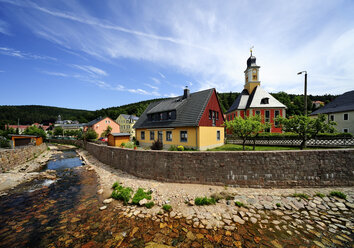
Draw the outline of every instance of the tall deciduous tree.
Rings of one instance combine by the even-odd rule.
[[[281,117],[276,117],[282,127],[282,130],[286,132],[290,132],[298,134],[302,141],[300,145],[300,150],[306,148],[306,141],[315,137],[320,133],[331,132],[335,130],[333,126],[337,124],[332,121],[326,122],[325,115],[320,115],[316,118],[311,118],[307,116],[300,115],[296,115],[288,119]]]
[[[24,134],[29,135],[34,135],[42,137],[44,139],[46,138],[46,134],[44,130],[41,128],[35,126],[31,126],[27,128],[26,128],[24,132]]]
[[[58,126],[56,127],[55,127],[53,131],[54,135],[64,135],[64,131],[62,127]]]
[[[230,121],[225,121],[224,125],[228,130],[232,132],[233,135],[242,139],[243,150],[245,150],[245,144],[246,140],[252,138],[256,137],[259,133],[266,129],[270,127],[270,123],[262,123],[261,117],[258,115],[254,116],[242,118],[243,117],[237,117],[234,119]],[[255,145],[253,148],[255,149]]]

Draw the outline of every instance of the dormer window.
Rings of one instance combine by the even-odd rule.
[[[269,98],[262,98],[261,100],[261,104],[269,104]]]

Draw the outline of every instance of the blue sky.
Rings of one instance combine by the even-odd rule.
[[[168,1],[102,1],[87,0],[81,1],[34,1],[0,0],[0,105],[13,105],[34,104],[93,110],[155,98],[181,95],[184,87],[188,86],[192,92],[214,87],[220,92],[242,91],[244,83],[244,72],[251,45],[255,47],[253,51],[260,69],[261,86],[270,92],[303,93],[303,75],[296,75],[301,70],[308,70],[308,94],[341,94],[354,88],[354,0],[288,1],[206,1]]]

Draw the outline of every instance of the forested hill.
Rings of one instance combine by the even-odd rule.
[[[59,113],[62,117],[62,120],[77,120],[81,123],[85,123],[94,119],[100,116],[108,116],[114,120],[121,114],[133,114],[140,116],[151,102],[161,100],[162,98],[158,99],[154,99],[120,106],[116,107],[112,107],[94,111],[72,109],[46,106],[34,105],[12,106],[0,106],[0,128],[7,124],[17,124],[18,118],[23,126],[25,124],[39,123],[46,124],[55,122]],[[271,94],[288,107],[287,111],[287,115],[302,114],[303,112],[303,95],[288,94],[284,92],[280,92]],[[231,92],[229,93],[218,93],[219,100],[223,111],[226,112],[240,93]],[[314,96],[310,95],[308,97],[308,107],[310,113],[314,110],[311,101],[322,101],[327,103],[333,100],[337,96],[331,95]]]

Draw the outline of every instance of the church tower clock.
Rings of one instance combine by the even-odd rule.
[[[248,93],[251,94],[255,87],[260,85],[259,76],[259,70],[260,66],[257,66],[256,63],[256,57],[252,55],[252,49],[251,47],[250,52],[251,54],[247,61],[247,67],[245,71],[244,70],[245,76],[245,84],[244,88],[247,89]]]

